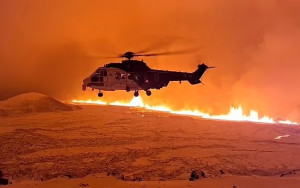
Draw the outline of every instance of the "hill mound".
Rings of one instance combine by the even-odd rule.
[[[73,110],[72,106],[63,103],[53,98],[39,93],[33,93],[27,93],[15,96],[4,101],[0,102],[0,116],[19,113],[30,113],[45,112],[64,111]]]

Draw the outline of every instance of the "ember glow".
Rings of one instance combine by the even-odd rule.
[[[289,135],[281,135],[283,136],[278,136],[273,139],[280,140],[281,138],[285,138],[291,136]]]
[[[249,115],[244,114],[241,104],[238,108],[232,107],[230,107],[228,114],[218,115],[210,115],[212,114],[202,112],[198,110],[185,109],[181,110],[172,110],[172,109],[168,107],[163,105],[155,106],[149,105],[144,103],[141,97],[140,96],[138,97],[133,97],[133,99],[129,102],[121,102],[117,101],[109,103],[99,100],[93,101],[89,99],[90,100],[74,100],[71,102],[75,103],[88,104],[105,105],[122,106],[133,107],[137,107],[144,108],[144,109],[157,111],[166,112],[174,114],[185,115],[196,116],[201,117],[207,119],[223,120],[232,121],[247,121],[260,123],[281,124],[298,125],[298,123],[297,122],[293,122],[289,120],[281,121],[276,121],[272,118],[267,116],[263,116],[261,117],[259,116],[257,111],[251,110]]]

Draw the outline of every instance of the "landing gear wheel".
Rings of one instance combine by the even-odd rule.
[[[129,92],[130,91],[130,87],[127,86],[126,88],[126,92]]]
[[[135,91],[134,94],[135,97],[138,97],[139,96],[139,92],[137,91]]]
[[[99,92],[98,95],[98,97],[103,97],[103,93],[101,92]]]
[[[149,90],[147,90],[146,93],[147,96],[151,96],[152,92]]]

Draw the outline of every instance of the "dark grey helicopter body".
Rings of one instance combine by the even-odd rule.
[[[107,64],[103,67],[99,67],[91,76],[85,79],[82,87],[84,91],[86,87],[90,87],[93,89],[99,89],[99,97],[103,96],[101,90],[107,91],[122,90],[131,91],[131,90],[135,91],[134,96],[139,96],[138,90],[144,90],[148,96],[152,95],[150,89],[160,89],[167,86],[170,81],[187,81],[192,85],[201,83],[201,78],[206,70],[214,67],[209,67],[203,63],[199,65],[196,71],[191,73],[184,72],[168,71],[158,70],[152,69],[147,66],[145,62],[138,60],[132,60],[133,57],[140,56],[152,56],[158,54],[135,54],[132,52],[127,52],[119,57],[126,57],[128,60],[124,60],[120,63],[111,63]]]

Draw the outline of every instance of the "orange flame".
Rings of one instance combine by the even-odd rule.
[[[144,108],[150,110],[166,112],[174,114],[186,115],[197,116],[207,119],[223,120],[236,121],[246,121],[262,123],[270,123],[274,124],[277,123],[281,124],[298,125],[298,123],[297,122],[293,122],[289,120],[275,122],[274,119],[267,116],[264,116],[260,118],[257,111],[251,110],[249,115],[244,114],[241,105],[237,108],[233,107],[230,107],[230,110],[228,114],[220,115],[209,115],[211,114],[201,112],[197,110],[186,110],[188,109],[176,111],[166,106],[161,105],[159,106],[152,106],[144,103],[141,97],[133,97],[133,99],[129,102],[119,102],[119,101],[108,103],[100,100],[94,101],[90,100],[74,100],[71,102],[76,103],[92,104],[103,105],[126,106],[131,107],[137,107]]]

